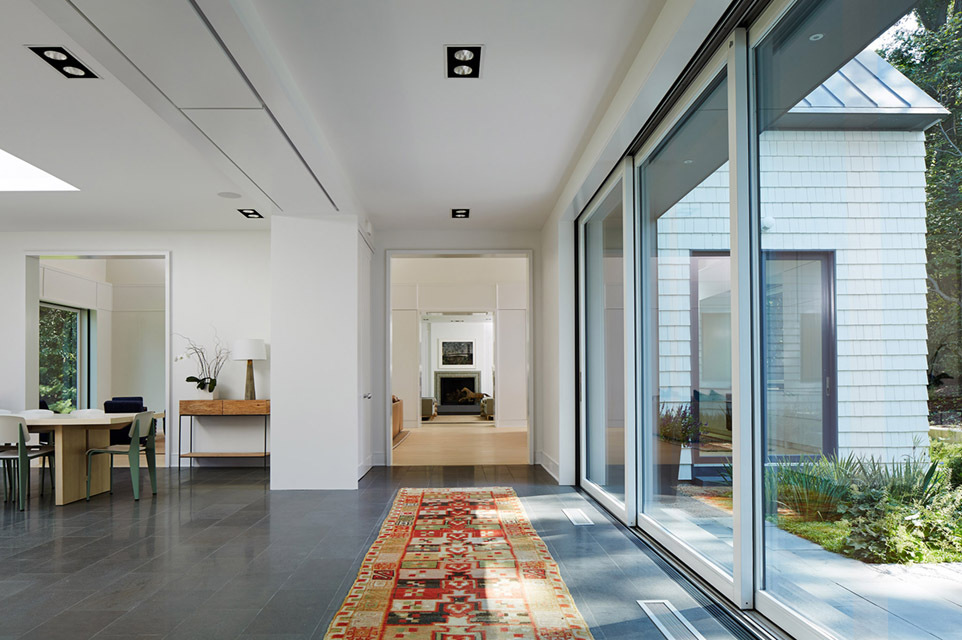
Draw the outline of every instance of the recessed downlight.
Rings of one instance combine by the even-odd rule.
[[[819,41],[824,38],[824,34],[820,33],[815,33],[811,35],[810,34],[809,39],[810,41],[815,42]]]
[[[216,194],[220,197],[228,199],[238,199],[242,196],[235,192],[224,191],[226,192],[219,192]]]
[[[78,79],[97,78],[97,76],[85,65],[63,47],[59,46],[28,46],[28,48],[36,54],[43,60],[66,77],[70,79]]]
[[[448,78],[480,78],[480,71],[483,45],[446,45],[446,69]],[[468,62],[472,64],[464,64]]]
[[[249,219],[260,219],[264,217],[254,209],[238,209],[239,212],[244,216]]]
[[[451,209],[451,217],[455,219],[465,219],[469,218],[470,210],[466,208]]]

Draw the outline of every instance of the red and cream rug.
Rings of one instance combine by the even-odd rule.
[[[375,543],[366,555],[354,585],[328,629],[324,640],[591,640],[591,634],[561,578],[558,567],[530,523],[516,494],[509,488],[470,488],[462,489],[401,489]]]

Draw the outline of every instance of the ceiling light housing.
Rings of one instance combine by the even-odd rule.
[[[455,219],[465,219],[469,218],[470,214],[470,210],[466,208],[457,208],[451,210],[451,217]]]
[[[28,46],[27,48],[31,50],[43,60],[58,71],[65,77],[71,79],[89,79],[99,77],[91,71],[91,70],[72,54],[62,46]]]
[[[262,219],[264,215],[262,215],[254,209],[244,208],[246,209],[238,209],[238,212],[242,214],[245,218],[252,219]]]
[[[446,72],[448,78],[480,78],[483,45],[445,45]]]

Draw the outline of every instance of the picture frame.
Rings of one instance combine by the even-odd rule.
[[[470,368],[475,366],[475,340],[443,340],[439,339],[438,354],[438,364],[439,368]]]

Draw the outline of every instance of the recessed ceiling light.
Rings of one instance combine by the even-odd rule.
[[[217,195],[220,197],[228,199],[237,199],[241,197],[241,195],[237,193],[233,192],[226,191],[224,192],[219,192]]]
[[[73,191],[79,190],[75,187],[15,156],[0,149],[0,192]]]
[[[470,210],[466,208],[459,208],[457,209],[452,209],[451,214],[452,218],[459,219],[464,219],[469,218]]]
[[[260,219],[264,217],[254,209],[238,209],[239,212],[244,216],[249,219]]]
[[[72,79],[76,79],[97,78],[97,76],[85,65],[63,47],[59,46],[28,46],[28,48],[66,77]]]
[[[689,159],[685,159],[682,164],[689,165],[693,163],[693,160]]]
[[[816,33],[809,36],[809,40],[813,42],[815,42],[819,41],[824,38],[824,34],[820,33]]]
[[[483,45],[446,45],[446,69],[448,78],[480,78],[480,72],[482,49]],[[470,65],[464,63],[470,61]]]

